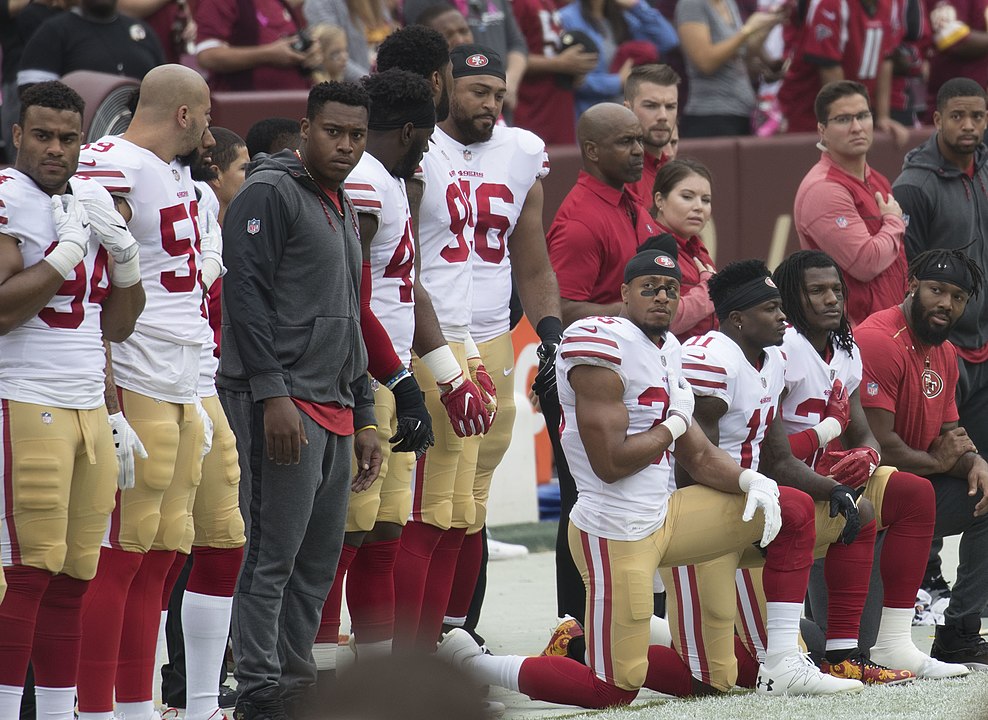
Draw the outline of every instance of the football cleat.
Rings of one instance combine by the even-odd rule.
[[[466,631],[456,628],[444,635],[437,648],[436,656],[445,662],[461,668],[470,658],[482,655],[483,651]]]
[[[582,626],[576,619],[566,614],[558,623],[546,647],[540,654],[542,656],[566,656],[568,647],[572,639],[582,637],[584,633]]]
[[[836,663],[831,663],[825,660],[820,665],[821,672],[840,678],[858,680],[867,685],[894,685],[912,682],[917,677],[909,670],[892,669],[869,661],[861,653]]]
[[[797,652],[785,656],[771,664],[764,663],[759,668],[755,690],[757,694],[784,696],[785,695],[820,695],[858,692],[865,687],[859,680],[839,678],[821,672],[807,654]]]
[[[233,715],[234,720],[289,720],[281,696],[280,689],[276,686],[254,692],[247,695],[241,695],[238,700]]]
[[[483,709],[487,718],[490,720],[498,720],[503,717],[506,710],[506,706],[500,702],[492,700],[483,700]]]
[[[913,646],[898,652],[885,652],[877,648],[872,648],[871,653],[872,661],[881,665],[907,668],[919,679],[935,679],[951,677],[960,677],[969,674],[970,670],[964,664],[943,662],[923,653]]]
[[[980,617],[970,627],[957,625],[945,625],[937,626],[933,645],[930,653],[932,657],[945,663],[966,665],[970,669],[984,671],[988,670],[988,642],[979,633]]]

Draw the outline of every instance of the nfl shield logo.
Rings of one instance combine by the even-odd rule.
[[[848,226],[848,219],[844,216],[840,216],[834,221],[839,228],[844,229]]]
[[[259,218],[251,218],[248,222],[246,228],[247,233],[252,235],[257,234],[260,230],[260,226],[261,224]]]
[[[877,382],[868,382],[866,387],[866,391],[869,396],[877,396],[879,391],[879,386]]]

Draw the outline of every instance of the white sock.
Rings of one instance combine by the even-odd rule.
[[[19,718],[21,700],[23,693],[23,687],[4,685],[0,685],[0,718]]]
[[[875,644],[870,653],[872,661],[886,666],[918,672],[922,667],[928,657],[914,645],[912,638],[911,623],[915,612],[913,608],[895,608],[883,607],[879,630]]]
[[[78,716],[78,720],[115,720],[114,712],[110,711],[108,712],[80,712]]]
[[[35,690],[36,698],[36,720],[74,720],[75,695],[76,687],[51,688],[36,686]]]
[[[456,628],[460,628],[464,627],[466,620],[466,616],[458,617],[444,616],[443,620],[443,624]]]
[[[799,625],[802,609],[802,603],[766,602],[766,630],[767,634],[766,655],[766,664],[773,664],[783,657],[800,652],[799,643]]]
[[[156,643],[154,667],[154,677],[152,689],[152,700],[157,705],[163,704],[161,682],[161,667],[168,662],[167,647],[167,641],[165,629],[168,613],[167,609],[161,611],[159,622],[159,629]]]
[[[372,658],[384,657],[390,655],[392,650],[392,639],[370,643],[356,643],[357,655],[360,660],[366,660]]]
[[[116,708],[116,716],[117,720],[153,720],[154,710],[154,705],[152,700],[148,700],[134,703],[117,703]]]
[[[318,671],[335,670],[337,666],[337,657],[338,643],[322,643],[316,642],[313,648],[313,657]]]
[[[831,651],[850,650],[858,647],[858,641],[854,639],[826,639],[825,651]]]
[[[478,680],[485,684],[502,687],[519,692],[519,678],[521,667],[527,657],[510,655],[498,656],[482,654],[468,658],[464,663],[465,669]]]
[[[233,597],[214,596],[196,593],[186,590],[183,596],[182,625],[185,638],[186,674],[187,679],[186,714],[189,719],[207,718],[218,709],[218,693],[222,665],[226,651]]]

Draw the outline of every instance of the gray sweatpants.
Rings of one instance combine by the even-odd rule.
[[[352,437],[332,434],[300,412],[309,444],[302,447],[300,465],[277,465],[268,459],[265,447],[262,403],[254,403],[251,394],[219,389],[220,399],[236,436],[241,468],[240,507],[245,520],[247,543],[233,602],[232,629],[237,685],[244,696],[272,686],[280,686],[283,699],[293,699],[315,681],[316,671],[311,653],[325,601],[333,581],[343,542],[351,476]]]

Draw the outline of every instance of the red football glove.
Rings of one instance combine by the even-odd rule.
[[[486,409],[490,418],[490,423],[493,424],[497,409],[497,401],[496,388],[490,375],[480,360],[480,358],[468,358],[468,366],[471,378],[480,391]]]
[[[481,390],[471,380],[464,378],[462,374],[449,385],[440,385],[440,398],[446,410],[455,433],[460,437],[468,437],[485,433],[490,429],[491,419],[487,411]]]
[[[826,407],[824,417],[832,417],[840,423],[842,432],[846,430],[850,417],[850,404],[848,394],[840,379],[835,379],[832,388]]]
[[[837,482],[853,488],[857,488],[865,484],[877,468],[880,462],[880,457],[877,451],[870,447],[861,447],[843,451],[832,451],[825,453],[819,462],[817,472],[822,475],[832,476]]]

